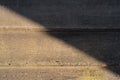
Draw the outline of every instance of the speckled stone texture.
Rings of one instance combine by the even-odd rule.
[[[120,19],[119,16],[120,16],[119,12],[120,6],[119,7],[120,1],[118,0],[91,0],[93,1],[87,0],[31,0],[0,0],[0,80],[120,80],[120,40],[119,24]]]

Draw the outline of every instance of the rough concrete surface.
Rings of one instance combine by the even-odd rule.
[[[40,68],[36,67],[25,67],[21,68],[4,68],[0,69],[0,80],[9,80],[7,79],[12,80],[111,80],[109,79],[115,80],[119,80],[119,76],[114,75],[101,68],[91,67],[93,68],[87,67],[38,67]]]
[[[119,80],[119,53],[116,52],[116,57],[114,52],[115,50],[113,48],[118,46],[119,46],[116,41],[118,40],[119,32],[53,32],[47,33],[49,32],[43,32],[27,30],[28,31],[20,30],[19,29],[15,30],[11,29],[11,30],[2,29],[0,32],[0,77],[1,75],[0,80],[8,80],[6,79],[13,80],[42,80],[94,80],[92,79],[99,80],[108,80],[110,79],[115,80]],[[112,48],[112,49],[110,50],[106,48]],[[113,38],[109,37],[113,35]],[[113,53],[112,51],[111,53],[112,50],[113,49]]]
[[[96,0],[92,0],[92,2],[89,0],[51,0],[53,1],[47,0],[10,0],[12,1],[4,0],[0,0],[0,80],[120,80],[120,40],[120,31],[98,31],[100,32],[94,31],[70,31],[64,31],[64,29],[94,29],[119,29],[120,21],[119,16],[119,8],[120,8],[118,0],[102,0],[100,1]],[[59,29],[58,30],[53,29]]]

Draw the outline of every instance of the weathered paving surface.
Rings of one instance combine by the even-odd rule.
[[[3,80],[3,79],[6,80],[17,80],[15,79],[20,80],[94,80],[92,79],[97,80],[111,80],[109,79],[115,80],[119,80],[119,76],[118,75],[114,75],[109,72],[108,72],[101,68],[91,67],[93,68],[87,67],[38,67],[40,68],[36,67],[28,67],[16,68],[12,67],[14,68],[4,68],[0,69],[0,79]]]
[[[1,50],[0,63],[2,65],[8,65],[6,64],[15,65],[58,65],[102,65],[104,66],[105,64],[110,65],[119,65],[120,61],[119,60],[120,55],[119,50],[119,43],[120,33],[118,32],[50,32],[49,34],[46,32],[28,31],[30,30],[25,31],[21,30],[22,31],[12,30],[4,31],[6,30],[1,30],[0,33],[0,52]],[[96,59],[91,59],[90,56],[94,57]],[[101,63],[99,61],[104,62],[100,64]],[[95,60],[97,59],[98,61]]]
[[[50,1],[46,0],[42,1],[43,0],[21,0],[19,6],[15,1],[11,1],[1,0],[0,4],[5,6],[0,6],[0,80],[120,80],[120,49],[119,51],[120,45],[120,32],[110,31],[105,32],[105,31],[98,32],[94,31],[95,32],[87,31],[88,32],[80,31],[77,32],[73,31],[61,31],[67,29],[71,29],[75,28],[80,29],[106,29],[104,28],[110,29],[114,28],[115,29],[119,29],[119,1],[115,0],[105,0],[100,1],[94,0],[90,3],[89,0],[68,0],[70,1],[64,0],[54,0]],[[54,31],[54,29],[58,29],[58,31]]]
[[[8,80],[6,79],[13,80],[17,80],[15,79],[22,80],[20,79],[29,80],[40,80],[38,79],[45,80],[90,80],[94,79],[99,80],[108,80],[110,79],[115,80],[119,80],[119,69],[120,71],[119,64],[119,36],[119,32],[50,32],[48,35],[48,32],[43,32],[27,30],[23,30],[17,29],[15,30],[11,29],[7,30],[5,29],[1,29],[0,32],[0,75],[0,79],[3,80]]]

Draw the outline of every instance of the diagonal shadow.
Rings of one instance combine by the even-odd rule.
[[[49,29],[52,32],[48,32],[50,35],[62,40],[68,44],[72,45],[73,46],[78,49],[82,50],[87,53],[86,54],[91,56],[107,64],[108,65],[107,69],[108,69],[119,75],[120,75],[120,71],[119,67],[120,59],[119,60],[120,54],[120,49],[119,51],[120,43],[120,32],[118,31],[112,31],[115,30],[120,29],[120,0],[91,0],[93,1],[87,0],[51,0],[53,1],[47,0],[9,0],[11,1],[5,0],[0,0],[0,4],[5,6],[30,19],[45,26],[45,28]],[[61,31],[65,31],[64,33]]]

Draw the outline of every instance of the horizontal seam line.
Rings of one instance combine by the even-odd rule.
[[[37,32],[79,32],[77,31],[81,32],[85,32],[83,31],[90,32],[119,32],[120,31],[119,27],[118,29],[111,29],[113,28],[109,29],[108,28],[106,29],[103,28],[102,30],[102,28],[98,29],[100,28],[97,29],[93,28],[95,29],[86,28],[88,29],[84,28],[86,29],[80,28],[48,28],[44,29],[36,28],[0,28],[0,31],[24,31]]]
[[[0,68],[36,68],[49,67],[62,67],[60,68],[65,67],[72,67],[70,68],[75,67],[98,67],[102,68],[107,67],[120,67],[120,65],[111,65],[113,66],[109,65],[105,65],[101,66],[97,65],[86,65],[76,66],[72,65],[74,66],[62,66],[56,65],[58,66],[52,65],[54,66],[50,65],[52,66],[48,65],[45,65],[41,66],[0,66]]]

